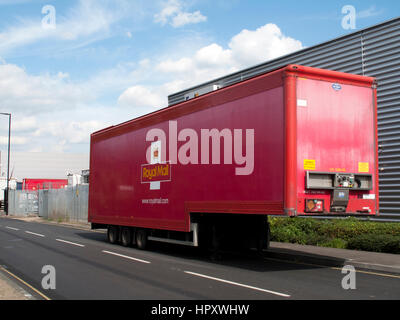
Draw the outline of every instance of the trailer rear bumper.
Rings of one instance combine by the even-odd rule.
[[[346,217],[350,216],[363,217],[374,217],[380,214],[376,213],[370,213],[352,212],[326,212],[322,213],[300,213],[296,215],[304,217],[306,216],[313,217],[327,217],[325,218],[334,217]]]

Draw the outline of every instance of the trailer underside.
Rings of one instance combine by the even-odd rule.
[[[140,249],[145,249],[147,245],[148,241],[155,241],[199,247],[205,250],[216,251],[223,249],[255,248],[260,251],[269,247],[269,241],[270,235],[268,219],[268,215],[234,214],[208,213],[193,213],[190,215],[191,227],[189,232],[176,231],[136,227],[132,226],[124,226],[94,223],[91,224],[92,229],[107,229],[107,237],[109,242],[115,244],[120,243],[125,246],[135,245]]]

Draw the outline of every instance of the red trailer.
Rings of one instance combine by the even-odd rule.
[[[45,189],[58,189],[63,188],[68,185],[68,180],[66,179],[43,179],[25,178],[24,180],[23,178],[22,189],[25,190],[29,190],[31,191]]]
[[[295,65],[288,66],[218,90],[91,134],[89,205],[89,220],[94,228],[108,228],[108,240],[113,243],[120,241],[126,246],[135,241],[140,248],[145,247],[147,239],[194,245],[216,243],[236,239],[241,243],[256,244],[260,247],[268,243],[268,215],[296,216],[303,215],[313,216],[358,215],[372,216],[378,214],[378,185],[376,83],[373,78]]]

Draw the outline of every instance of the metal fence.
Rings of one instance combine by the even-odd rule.
[[[378,81],[378,132],[379,154],[379,184],[380,220],[395,220],[400,221],[400,17],[347,35],[255,66],[171,95],[168,98],[169,106],[184,101],[188,95],[206,88],[213,88],[213,86],[224,87],[252,77],[278,68],[288,64],[297,64],[363,75],[376,77]]]
[[[88,216],[88,185],[75,185],[77,186],[61,189],[39,190],[39,216],[48,219],[75,222],[87,222]]]
[[[34,191],[10,190],[9,190],[8,213],[9,215],[20,216],[28,216],[31,214],[38,214],[38,193]]]

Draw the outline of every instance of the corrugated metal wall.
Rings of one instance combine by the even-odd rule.
[[[88,183],[83,185],[78,185],[61,189],[39,190],[39,216],[48,219],[58,220],[59,219],[69,222],[87,222],[88,216],[88,193],[89,187]]]
[[[285,65],[292,63],[344,72],[376,77],[378,81],[378,130],[380,181],[380,191],[379,191],[381,219],[386,220],[400,220],[400,17],[350,34],[291,54],[238,72],[203,84],[172,95],[168,97],[169,105],[184,101],[188,93],[210,85],[217,84],[223,87],[278,68]]]
[[[38,214],[38,193],[34,191],[10,190],[9,191],[8,214],[12,216],[28,216],[31,214]]]

